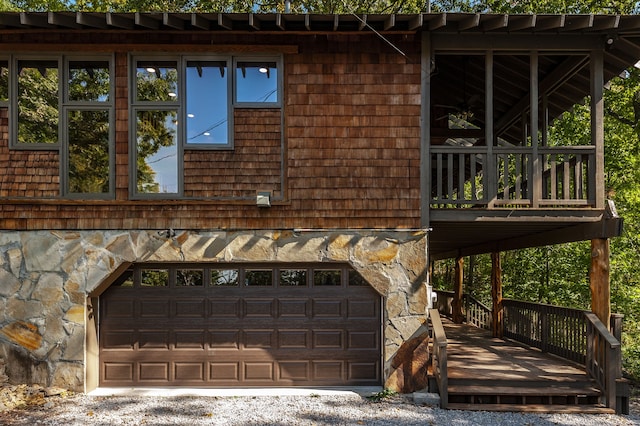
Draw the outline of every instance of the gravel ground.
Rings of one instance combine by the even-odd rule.
[[[634,402],[630,416],[602,415],[589,415],[498,413],[445,410],[415,404],[406,396],[397,396],[386,398],[381,402],[374,402],[357,395],[334,395],[227,397],[201,397],[187,396],[157,397],[141,396],[137,397],[76,395],[68,397],[56,397],[49,399],[44,404],[0,413],[0,425],[203,425],[272,425],[276,426],[295,425],[456,425],[516,425],[520,426],[545,425],[607,426],[640,425],[640,406]]]

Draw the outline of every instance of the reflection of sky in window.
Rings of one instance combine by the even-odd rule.
[[[228,144],[228,96],[227,81],[228,75],[225,61],[188,61],[186,71],[187,122],[187,143],[208,144]]]
[[[236,98],[237,102],[257,103],[270,102],[277,102],[277,68],[275,62],[252,62],[238,62],[236,69]]]
[[[177,135],[177,123],[173,114],[167,112],[164,125],[167,131],[171,133],[173,138],[172,145],[167,147],[161,147],[157,153],[146,158],[147,165],[155,172],[154,181],[159,186],[158,193],[178,193],[178,174]],[[142,188],[141,193],[149,193],[149,191]]]

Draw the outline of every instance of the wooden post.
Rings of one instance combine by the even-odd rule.
[[[456,259],[454,282],[454,292],[452,304],[452,315],[454,323],[459,324],[463,322],[464,318],[462,310],[463,286],[463,279],[464,261],[463,257],[459,256]]]
[[[494,337],[502,338],[503,334],[503,316],[502,293],[501,260],[499,252],[492,252],[491,255],[492,266],[491,275],[492,312],[492,332]]]
[[[610,319],[611,315],[610,300],[610,279],[609,275],[610,269],[609,257],[610,253],[609,240],[605,238],[600,238],[591,240],[591,262],[589,275],[591,295],[591,309],[605,326],[610,329]]]

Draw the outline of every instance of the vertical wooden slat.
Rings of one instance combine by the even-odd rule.
[[[516,153],[514,154],[515,158],[515,182],[514,195],[514,199],[518,200],[522,199],[521,189],[522,179],[522,160],[524,155]]]
[[[437,158],[436,162],[437,166],[436,170],[437,188],[437,199],[439,204],[443,198],[443,164],[442,153],[436,153]]]
[[[462,307],[463,307],[463,284],[464,258],[460,256],[456,258],[455,270],[454,283],[454,294],[452,304],[452,315],[454,323],[462,323],[464,319]]]
[[[455,154],[451,153],[447,155],[447,187],[446,197],[449,201],[453,198],[454,188],[454,155]]]
[[[458,156],[458,200],[465,200],[464,185],[465,187],[465,173],[466,169],[465,154],[461,152]]]
[[[502,156],[503,162],[503,196],[504,200],[508,200],[509,198],[509,190],[510,186],[509,179],[510,181],[509,172],[509,154],[505,154]]]
[[[582,155],[577,153],[576,157],[574,175],[575,173],[575,183],[574,181],[575,189],[575,199],[582,199],[583,190],[582,163]]]
[[[483,172],[485,184],[483,190],[483,197],[487,200],[489,208],[493,207],[497,196],[498,186],[497,177],[498,173],[497,162],[494,156],[493,150],[494,142],[494,108],[493,104],[494,90],[493,79],[494,59],[492,50],[485,53],[485,141],[487,149],[486,157],[483,162]]]
[[[530,195],[533,208],[539,207],[541,198],[542,179],[540,159],[538,155],[538,149],[539,99],[539,87],[538,65],[539,59],[537,50],[530,54],[530,123],[531,129],[530,133],[532,148],[532,167],[533,177],[532,181],[533,187]]]
[[[563,194],[562,196],[564,200],[566,200],[570,199],[570,166],[569,162],[568,162],[565,157],[563,164],[563,186],[562,190]]]
[[[491,277],[492,313],[492,332],[494,337],[503,338],[503,326],[502,283],[502,274],[500,252],[492,252],[491,257],[492,264]]]
[[[550,154],[550,175],[551,173],[550,182],[550,188],[551,192],[549,197],[554,200],[557,199],[557,156],[556,154]]]
[[[471,200],[476,201],[478,201],[477,195],[476,178],[477,173],[476,166],[476,155],[471,153],[470,158],[470,171],[471,193]]]
[[[610,304],[610,253],[609,240],[605,238],[600,239],[595,239],[591,240],[591,262],[589,274],[591,297],[591,310],[595,313],[602,323],[609,327],[611,311]]]
[[[603,67],[603,50],[599,49],[591,52],[590,58],[591,98],[591,140],[596,149],[595,158],[595,166],[590,177],[590,191],[589,198],[595,201],[595,207],[600,209],[604,208],[604,185],[605,181],[604,176],[604,103],[603,88],[604,84]]]

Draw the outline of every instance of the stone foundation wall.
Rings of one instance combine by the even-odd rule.
[[[149,231],[92,231],[82,232],[34,231],[0,233],[0,358],[6,359],[6,373],[12,383],[36,383],[45,386],[56,386],[79,391],[84,390],[86,357],[85,348],[87,296],[98,289],[123,263],[140,262],[247,262],[349,262],[384,298],[384,374],[387,386],[399,390],[407,390],[406,370],[408,364],[415,375],[425,376],[423,353],[418,366],[405,358],[411,358],[415,347],[420,348],[425,335],[426,290],[423,284],[426,272],[426,233],[419,231],[346,231],[326,232],[314,231],[176,232],[174,236],[167,236],[167,232]]]

